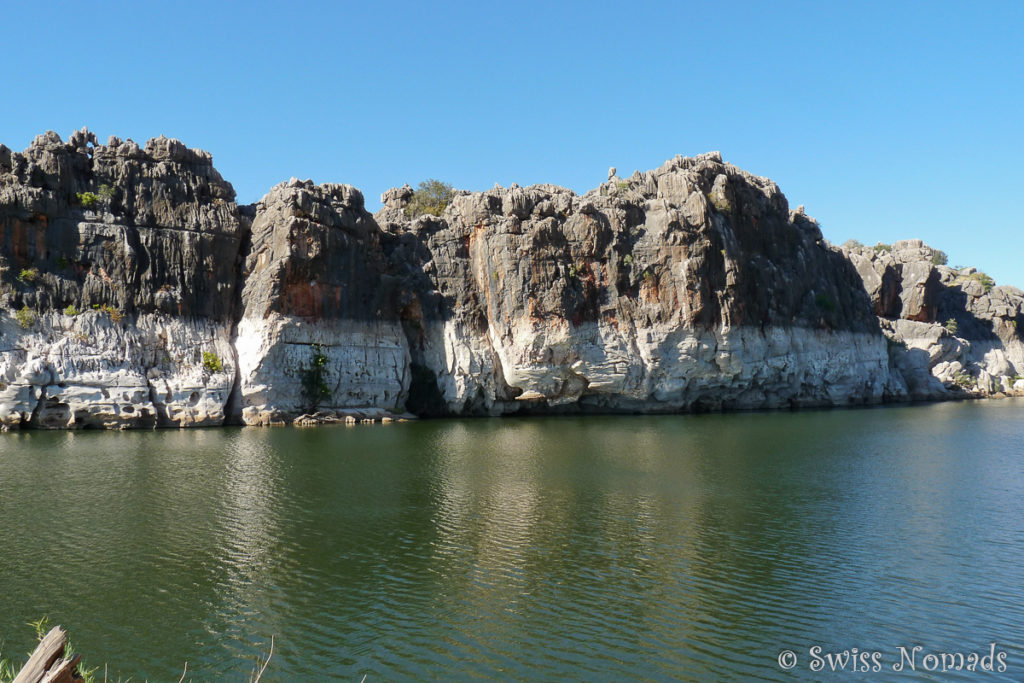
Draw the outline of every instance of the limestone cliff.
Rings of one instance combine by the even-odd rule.
[[[83,129],[64,143],[54,132],[41,136],[21,154],[0,146],[0,412],[2,427],[111,428],[370,419],[402,414],[453,415],[565,412],[642,412],[850,404],[939,396],[968,375],[987,392],[1002,388],[1024,367],[1016,324],[1021,315],[1020,291],[989,287],[971,272],[924,265],[926,247],[903,242],[890,253],[832,248],[802,209],[792,211],[776,184],[724,163],[717,154],[672,159],[659,169],[609,181],[583,196],[551,184],[457,193],[440,216],[406,217],[411,188],[389,190],[377,215],[367,213],[361,192],[350,186],[293,180],[274,187],[258,204],[239,208],[208,154],[161,137],[141,146],[113,138],[104,146]],[[959,338],[937,322],[951,318],[959,324]]]
[[[94,135],[82,130],[65,143],[53,132],[40,136],[21,154],[0,146],[0,286],[5,314],[0,322],[0,420],[5,427],[24,425],[55,428],[180,426],[222,424],[235,373],[231,336],[232,317],[239,285],[236,263],[246,229],[234,200],[234,190],[214,169],[210,155],[164,138],[152,140],[144,147],[112,137],[106,145],[98,145]]]
[[[716,153],[690,159],[677,157],[658,169],[622,180],[616,177],[584,196],[550,185],[457,194],[442,216],[407,220],[402,210],[409,192],[390,191],[376,220],[387,233],[392,272],[402,277],[406,292],[401,312],[412,356],[414,410],[443,408],[461,414],[587,410],[661,412],[682,410],[843,404],[880,401],[888,374],[885,344],[858,276],[847,260],[825,244],[816,223],[799,211],[791,212],[776,184],[723,163]]]
[[[367,418],[403,411],[409,380],[409,355],[405,336],[391,303],[396,279],[387,274],[381,231],[364,207],[361,192],[348,185],[315,185],[293,179],[272,189],[254,209],[251,246],[246,261],[242,299],[244,307],[237,338],[240,364],[241,416],[247,424],[272,424],[306,413],[333,415],[340,411]]]
[[[986,275],[971,268],[947,267],[945,255],[917,240],[908,240],[869,248],[854,244],[844,245],[843,250],[860,274],[890,345],[896,391],[918,399],[935,399],[967,394],[981,396],[1024,391],[1024,292],[1014,287],[998,286]]]

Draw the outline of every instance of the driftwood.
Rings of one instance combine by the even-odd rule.
[[[67,633],[59,626],[55,626],[43,637],[18,674],[11,683],[76,683],[83,680],[77,668],[82,655],[65,656],[67,641]],[[259,672],[254,670],[250,679],[251,683],[259,683],[274,653],[274,638],[272,635],[269,652],[265,660],[258,660]],[[187,662],[178,683],[183,683],[188,670]]]
[[[70,658],[64,658],[64,652],[67,641],[67,633],[59,626],[55,626],[42,639],[12,683],[70,683],[81,679],[77,672],[76,667],[80,659],[80,654]]]

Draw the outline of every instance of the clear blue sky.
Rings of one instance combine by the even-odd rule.
[[[142,142],[161,133],[209,151],[243,203],[257,200],[273,185],[292,176],[361,187],[372,211],[385,188],[435,177],[466,189],[550,181],[584,192],[605,179],[609,165],[624,175],[658,166],[670,156],[720,150],[727,161],[777,181],[793,205],[804,204],[833,243],[855,238],[867,244],[917,236],[948,252],[951,263],[978,266],[1001,283],[1024,286],[1024,2],[777,2],[567,3],[340,3],[54,3],[8,3],[4,10],[4,57],[0,141],[19,151],[47,128],[66,135],[85,124],[103,139],[112,134]]]

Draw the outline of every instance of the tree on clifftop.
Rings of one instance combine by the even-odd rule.
[[[428,179],[420,184],[405,208],[405,213],[410,219],[425,214],[440,216],[453,196],[453,186],[434,179]]]

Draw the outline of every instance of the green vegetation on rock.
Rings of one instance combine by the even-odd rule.
[[[420,184],[405,208],[406,217],[413,218],[426,214],[437,216],[441,216],[451,199],[454,191],[452,185],[433,179],[428,179]]]
[[[24,306],[15,313],[15,317],[20,326],[24,329],[28,329],[35,324],[37,317],[36,312],[27,306]]]
[[[324,354],[322,344],[312,344],[310,348],[312,353],[310,365],[301,369],[300,376],[304,397],[310,410],[315,410],[322,400],[331,396],[331,392],[326,382],[326,368],[328,357]]]
[[[223,369],[223,363],[219,356],[213,352],[205,351],[202,353],[203,365],[204,369],[212,373],[217,372],[221,372]]]
[[[81,206],[85,208],[91,208],[99,202],[100,196],[91,192],[83,192],[81,193],[76,193],[76,197]]]
[[[982,272],[975,272],[970,275],[969,279],[979,282],[982,286],[985,293],[988,293],[995,285],[994,279]]]
[[[951,334],[955,335],[958,331],[958,325],[956,320],[950,317],[944,324],[945,329]]]
[[[975,381],[971,376],[961,370],[953,376],[953,384],[962,389],[967,389],[972,387],[975,385]]]
[[[40,273],[37,267],[30,267],[32,268],[21,269],[21,270],[18,276],[18,280],[24,283],[29,284],[34,283],[39,277]]]
[[[123,318],[123,313],[118,309],[108,304],[93,304],[92,308],[99,312],[107,314],[111,321],[115,323],[120,323]]]

